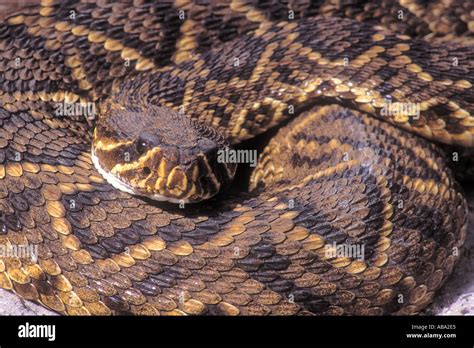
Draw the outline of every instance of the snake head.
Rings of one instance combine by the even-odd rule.
[[[235,174],[236,165],[231,163],[220,163],[218,153],[228,145],[224,138],[215,130],[166,107],[156,106],[144,107],[112,107],[99,117],[95,128],[92,149],[92,157],[94,164],[102,176],[115,187],[123,191],[157,200],[178,203],[198,202],[212,197],[231,182]]]

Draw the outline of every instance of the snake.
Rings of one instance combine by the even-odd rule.
[[[474,61],[472,1],[394,1],[192,0],[157,1],[135,0],[44,0],[8,15],[0,24],[0,248],[0,287],[58,313],[74,315],[416,315],[431,303],[460,258],[467,230],[468,205],[456,174],[464,160],[459,151],[474,148]]]

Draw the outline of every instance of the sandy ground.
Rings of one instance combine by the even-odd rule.
[[[474,315],[474,187],[467,192],[470,204],[470,232],[467,236],[465,246],[461,260],[455,269],[452,275],[436,298],[434,303],[425,310],[422,314],[427,315]],[[0,289],[0,315],[53,315],[54,313],[34,303],[20,299],[12,293]]]
[[[50,311],[43,307],[35,303],[21,299],[13,293],[0,289],[0,315],[55,315],[55,313]]]

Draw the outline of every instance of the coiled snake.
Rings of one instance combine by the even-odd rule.
[[[0,286],[63,314],[226,314],[230,315],[297,314],[414,314],[429,304],[457,261],[466,234],[467,204],[449,166],[453,157],[437,144],[474,147],[473,88],[472,4],[460,1],[452,4],[409,1],[352,2],[320,1],[131,1],[43,0],[39,6],[26,7],[0,24],[0,244],[6,251],[28,245],[37,255],[2,255],[0,259]],[[276,126],[281,127],[262,150],[246,190],[228,189],[237,168],[232,160],[219,160],[219,154],[256,149],[250,140]]]

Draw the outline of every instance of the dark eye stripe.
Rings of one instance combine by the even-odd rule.
[[[199,185],[204,194],[209,196],[213,195],[219,191],[220,187],[220,182],[216,176],[212,166],[209,163],[207,157],[203,156],[200,156],[198,162],[199,160],[199,167],[200,177],[198,181],[197,185]]]

